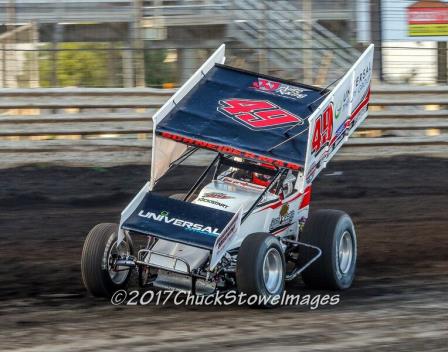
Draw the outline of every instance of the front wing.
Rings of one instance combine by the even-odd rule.
[[[148,191],[133,212],[122,224],[122,229],[132,231],[140,234],[147,235],[204,249],[213,250],[217,238],[235,215],[234,213],[195,204],[161,196]]]

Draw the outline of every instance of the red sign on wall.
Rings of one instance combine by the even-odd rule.
[[[409,36],[448,36],[448,4],[440,1],[419,1],[408,7],[407,11],[408,15],[408,28]]]

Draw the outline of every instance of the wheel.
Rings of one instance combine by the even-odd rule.
[[[244,293],[249,296],[254,295],[265,298],[266,303],[255,303],[255,305],[273,306],[272,298],[278,295],[279,297],[283,294],[285,282],[285,260],[283,250],[279,240],[270,234],[266,233],[252,233],[244,239],[238,252],[236,271],[236,280],[238,291]]]
[[[308,287],[318,289],[324,289],[341,290],[349,288],[353,281],[355,274],[357,254],[357,246],[356,235],[353,223],[349,215],[341,211],[324,209],[325,210],[318,210],[309,217],[305,224],[304,230],[300,237],[300,241],[309,244],[319,247],[322,251],[322,255],[302,273],[302,278],[304,282]],[[304,248],[299,256],[301,264],[305,264],[316,254],[315,250],[308,248]]]
[[[188,193],[177,193],[179,194],[174,194],[169,196],[169,198],[175,199],[178,200],[182,200],[182,202],[187,194]]]
[[[89,233],[84,243],[81,262],[81,269],[83,282],[88,291],[94,296],[99,297],[110,297],[115,292],[120,289],[126,288],[131,274],[131,268],[121,267],[114,268],[113,263],[118,256],[125,256],[132,255],[133,251],[133,246],[130,237],[126,236],[125,240],[117,248],[117,238],[118,228],[117,224],[107,223],[103,223],[95,226]]]

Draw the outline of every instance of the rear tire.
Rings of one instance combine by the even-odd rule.
[[[312,213],[305,224],[304,230],[300,237],[300,241],[319,247],[322,251],[322,255],[302,273],[302,277],[305,284],[310,288],[319,289],[344,290],[350,287],[354,279],[356,267],[357,251],[357,246],[356,235],[353,223],[349,215],[341,211],[335,210],[323,209]],[[308,248],[304,248],[299,256],[302,265],[308,261],[316,254],[315,250]]]
[[[118,254],[123,255],[132,255],[133,251],[133,247],[131,239],[127,236],[117,249],[116,243],[118,235],[118,228],[117,224],[107,223],[103,223],[95,226],[89,233],[84,243],[81,261],[81,268],[83,283],[87,290],[95,297],[111,297],[117,290],[126,288],[131,275],[131,269],[126,270],[121,267],[122,271],[114,271],[110,264],[113,257]]]
[[[251,295],[261,296],[266,299],[262,302],[247,302],[251,305],[262,306],[273,306],[279,302],[271,301],[275,295],[280,297],[283,294],[285,282],[285,260],[283,250],[279,240],[270,234],[266,233],[255,233],[246,237],[242,243],[238,253],[236,271],[236,280],[238,291],[247,294],[246,299]]]

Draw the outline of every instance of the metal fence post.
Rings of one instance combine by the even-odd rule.
[[[384,81],[383,68],[382,41],[382,0],[371,0],[370,4],[371,20],[371,35],[372,41],[375,45],[375,52],[373,64],[374,68],[378,73],[380,81]]]
[[[40,86],[39,77],[39,54],[38,50],[39,34],[39,28],[37,23],[33,22],[31,26],[31,33],[32,53],[30,63],[30,73],[29,77],[30,81],[30,88],[36,88]]]
[[[437,82],[439,83],[446,84],[448,83],[447,66],[448,65],[447,58],[447,42],[438,42],[437,45],[437,69],[438,73]]]
[[[312,48],[312,33],[313,29],[312,10],[312,0],[303,0],[302,7],[303,12],[302,17],[304,20],[305,29],[303,35],[303,46],[307,49],[303,49],[303,75],[305,83],[312,84],[312,79],[313,75],[312,70],[313,65],[312,62],[312,50],[307,48]]]
[[[143,15],[143,0],[134,0],[134,10],[133,33],[133,47],[134,53],[135,75],[135,82],[137,87],[145,87],[145,74],[144,51],[144,43],[142,23]]]

